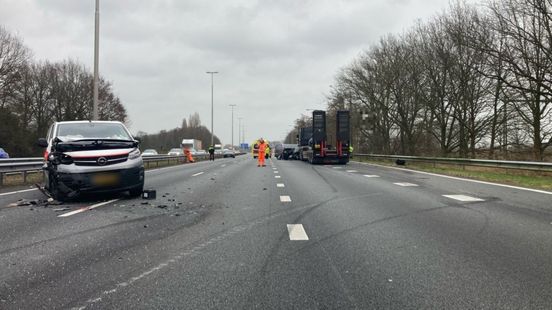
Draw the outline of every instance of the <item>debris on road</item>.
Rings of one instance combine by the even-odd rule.
[[[58,212],[60,212],[70,210],[70,208],[64,207],[62,208],[57,208],[53,209],[53,211]]]
[[[150,189],[148,189],[143,191],[142,196],[143,199],[156,199],[156,190]]]
[[[49,192],[43,187],[40,184],[36,183],[35,184],[36,188],[40,191],[46,196],[50,199],[53,199]]]

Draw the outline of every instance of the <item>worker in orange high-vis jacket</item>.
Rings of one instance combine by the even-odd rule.
[[[190,150],[188,149],[190,148],[184,148],[184,153],[186,157],[188,162],[190,163],[194,163],[194,160]]]
[[[258,167],[265,167],[265,157],[264,155],[266,151],[267,145],[267,144],[261,137],[258,142],[258,157],[257,155],[258,161]]]

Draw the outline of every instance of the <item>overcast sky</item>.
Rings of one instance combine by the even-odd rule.
[[[337,71],[367,47],[375,43],[383,35],[407,29],[419,19],[426,19],[446,8],[449,0],[260,0],[256,1],[236,0],[209,1],[205,0],[101,0],[100,73],[114,84],[114,88],[128,110],[133,132],[142,131],[150,133],[179,126],[182,119],[194,112],[198,112],[204,125],[210,126],[211,83],[206,71],[220,71],[215,77],[215,132],[226,144],[231,142],[231,119],[230,104],[235,104],[235,143],[238,139],[238,117],[243,117],[247,143],[260,136],[274,140],[281,140],[296,118],[310,108],[325,108],[324,99]],[[93,57],[94,0],[0,0],[0,23],[10,31],[17,33],[33,51],[36,59],[61,60],[69,58],[77,59],[92,69]]]

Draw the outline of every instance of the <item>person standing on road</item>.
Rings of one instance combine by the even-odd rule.
[[[211,145],[208,150],[209,156],[209,160],[214,161],[215,159],[215,151],[213,146]]]
[[[188,163],[194,163],[194,160],[190,150],[188,149],[190,148],[184,148],[184,153],[187,159]]]
[[[265,167],[265,154],[267,146],[266,142],[261,138],[258,143],[258,157],[257,155],[258,161],[258,167]]]

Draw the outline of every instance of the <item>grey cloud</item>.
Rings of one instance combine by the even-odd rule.
[[[248,141],[258,136],[280,140],[291,122],[308,108],[323,108],[324,93],[328,91],[334,74],[365,47],[374,43],[383,35],[390,32],[400,32],[418,19],[433,15],[448,6],[448,0],[360,0],[354,1],[318,0],[229,0],[225,1],[137,0],[101,0],[101,46],[100,72],[114,83],[114,88],[127,107],[132,121],[132,130],[152,132],[178,126],[183,118],[196,111],[200,113],[203,123],[210,124],[210,77],[204,72],[211,69],[221,71],[215,78],[215,133],[226,142],[230,141],[230,104],[237,104],[236,115],[244,118]],[[39,59],[61,60],[67,58],[77,58],[92,69],[92,54],[94,11],[93,1],[69,0],[34,0],[24,1],[0,0],[0,19],[8,29],[18,32]],[[235,134],[237,138],[237,120]]]

